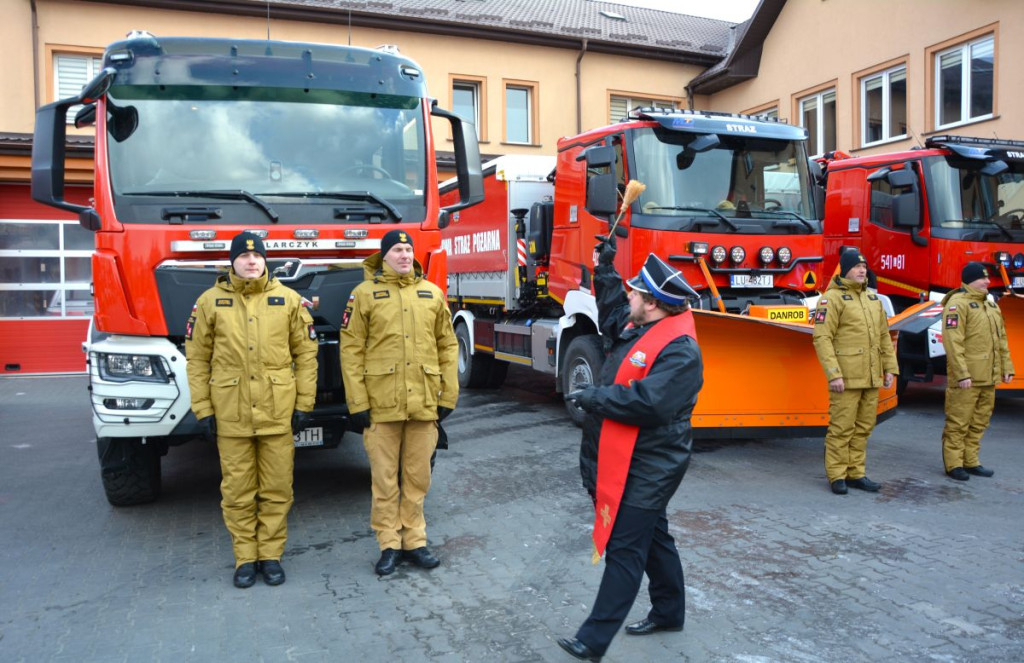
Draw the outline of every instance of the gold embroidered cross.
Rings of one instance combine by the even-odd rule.
[[[611,523],[610,508],[608,504],[605,504],[601,510],[599,514],[602,518],[604,527],[608,527]]]

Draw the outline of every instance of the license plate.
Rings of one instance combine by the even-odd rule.
[[[1015,288],[1024,288],[1024,276],[1016,276],[1012,278],[1012,282],[1011,286]]]
[[[305,447],[322,446],[324,443],[322,427],[314,427],[304,429],[294,436],[294,443],[295,447]]]
[[[743,274],[732,274],[730,277],[730,286],[736,288],[771,288],[774,284],[772,274],[753,275]]]

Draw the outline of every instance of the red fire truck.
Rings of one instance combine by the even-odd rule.
[[[186,319],[196,298],[227,268],[230,239],[244,229],[264,237],[271,273],[308,299],[320,342],[317,404],[310,427],[296,436],[296,446],[337,446],[348,424],[338,353],[338,328],[349,291],[364,278],[360,260],[378,249],[381,235],[397,226],[413,235],[418,259],[430,279],[444,286],[447,256],[440,249],[440,232],[450,213],[483,197],[475,129],[429,101],[422,71],[415,63],[394,53],[322,44],[194,38],[158,38],[135,32],[105,50],[102,72],[77,96],[38,109],[33,150],[32,190],[35,200],[78,214],[82,225],[96,233],[92,267],[95,313],[84,349],[88,356],[91,397],[103,485],[111,505],[129,505],[157,499],[161,488],[160,461],[169,448],[195,438],[183,345]],[[94,204],[86,208],[64,200],[65,125],[70,107],[81,105],[74,124],[96,126]],[[451,122],[459,186],[458,199],[447,209],[440,208],[431,115]]]
[[[607,234],[619,212],[617,270],[625,276],[635,275],[651,251],[672,263],[701,295],[695,320],[705,365],[705,383],[693,417],[696,435],[703,437],[803,436],[822,433],[827,424],[828,390],[811,342],[806,300],[820,285],[823,242],[803,129],[747,116],[701,112],[636,109],[622,122],[559,141],[557,158],[503,157],[484,166],[485,201],[458,213],[442,234],[449,257],[449,295],[460,353],[460,379],[465,386],[497,386],[513,363],[553,375],[557,391],[568,392],[592,382],[604,357],[591,281],[595,235]],[[620,209],[620,195],[635,180],[647,187],[627,209]],[[885,413],[895,406],[895,390],[884,393],[879,410]],[[442,202],[456,199],[453,182],[442,188]],[[583,419],[578,408],[567,406],[574,422]]]
[[[823,159],[826,196],[824,223],[825,274],[833,273],[842,246],[859,247],[877,275],[879,293],[889,295],[898,311],[917,301],[940,301],[944,294],[960,286],[960,271],[968,261],[986,262],[994,275],[991,291],[1003,312],[1012,356],[1020,362],[1024,356],[1024,254],[1024,142],[956,136],[933,136],[926,140],[925,149],[852,158],[839,154]],[[901,327],[897,352],[900,363],[900,390],[911,381],[931,381],[935,374],[945,374],[945,357],[941,337],[941,307],[937,304],[923,315]],[[1012,383],[999,388],[1024,390],[1024,376],[1017,376]]]

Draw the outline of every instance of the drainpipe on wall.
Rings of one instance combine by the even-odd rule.
[[[686,94],[687,100],[687,104],[688,110],[693,111],[694,109],[694,102],[692,89],[690,85],[686,85],[684,88]]]
[[[582,133],[582,104],[581,81],[581,61],[584,56],[587,49],[588,43],[588,39],[582,39],[581,49],[577,57],[575,70],[576,78],[576,118],[577,122],[576,129],[577,134]]]
[[[39,66],[38,31],[38,20],[36,0],[30,0],[31,14],[32,54],[33,52],[33,76],[34,98],[35,108],[38,109],[40,105]]]

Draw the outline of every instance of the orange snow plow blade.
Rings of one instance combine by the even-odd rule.
[[[695,437],[699,439],[722,438],[811,437],[824,436],[828,423],[829,394],[826,378],[812,345],[812,324],[781,322],[743,315],[694,310],[695,323],[704,366],[704,382],[692,419]],[[892,416],[897,403],[896,388],[894,383],[890,388],[879,390],[878,421]]]
[[[1004,319],[1011,359],[1014,363],[1016,374],[1009,384],[1000,382],[997,388],[1018,393],[1024,394],[1024,298],[1019,296],[1005,295],[998,302]]]

